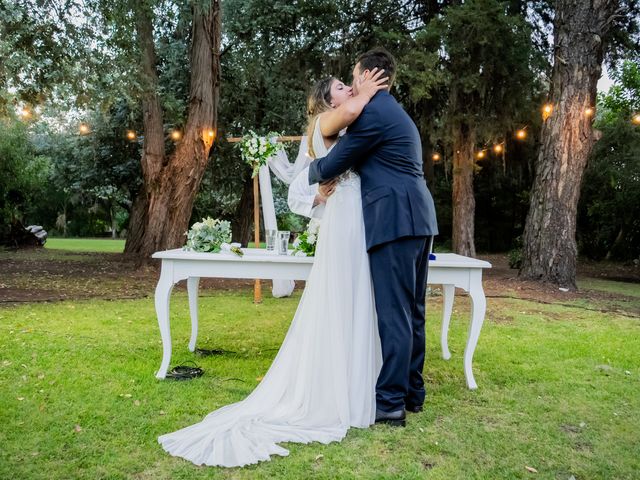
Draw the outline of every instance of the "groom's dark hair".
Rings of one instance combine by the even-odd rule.
[[[382,47],[378,47],[361,54],[357,59],[356,64],[360,64],[360,71],[371,70],[374,68],[383,69],[385,70],[384,76],[389,76],[389,87],[393,84],[396,74],[396,61],[392,54]]]

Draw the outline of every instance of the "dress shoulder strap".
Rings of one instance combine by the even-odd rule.
[[[328,150],[325,144],[323,135],[322,134],[320,126],[320,120],[321,114],[315,120],[315,126],[314,126],[312,142],[313,148],[316,158],[320,158],[326,156],[328,152]]]

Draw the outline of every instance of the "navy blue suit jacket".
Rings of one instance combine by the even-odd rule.
[[[368,250],[378,245],[404,237],[437,235],[438,231],[434,203],[425,181],[422,168],[422,150],[419,134],[415,124],[390,93],[385,90],[377,93],[328,155],[312,162],[309,168],[309,183],[313,184],[329,180],[352,168],[359,173],[361,179],[362,201],[367,246]]]

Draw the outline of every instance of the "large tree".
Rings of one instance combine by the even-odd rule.
[[[615,82],[606,94],[598,95],[598,113],[595,125],[602,133],[602,137],[595,145],[590,156],[581,192],[577,218],[577,240],[581,254],[597,259],[633,260],[640,257],[640,129],[632,120],[634,113],[640,111],[640,64],[630,61],[624,61],[617,70],[608,72]]]
[[[131,217],[129,234],[125,248],[125,253],[138,255],[140,260],[147,259],[155,251],[178,247],[184,243],[184,233],[187,229],[196,195],[209,158],[209,153],[217,133],[217,113],[219,98],[220,68],[221,16],[220,0],[201,2],[193,0],[192,5],[192,22],[189,61],[190,80],[186,119],[180,141],[171,153],[167,152],[166,144],[167,134],[164,129],[163,112],[159,91],[157,55],[153,32],[153,8],[144,1],[134,7],[135,27],[141,59],[143,88],[142,99],[144,134],[142,159],[143,187],[136,200]]]
[[[524,235],[523,263],[520,273],[523,278],[542,280],[575,289],[577,247],[575,238],[576,228],[576,214],[582,179],[589,155],[597,138],[592,126],[594,109],[596,104],[597,82],[601,75],[602,64],[617,23],[629,14],[628,5],[621,9],[619,0],[558,0],[555,4],[554,31],[554,57],[549,100],[553,110],[542,126],[541,143]]]
[[[449,145],[453,166],[453,184],[452,195],[453,213],[452,248],[456,253],[475,257],[474,227],[475,223],[475,201],[473,185],[477,155],[481,152],[480,157],[490,156],[492,143],[504,145],[507,132],[513,130],[524,111],[530,108],[535,74],[539,64],[530,41],[531,29],[524,20],[520,5],[513,6],[496,0],[471,0],[445,8],[443,15],[431,21],[418,40],[418,47],[425,51],[424,60],[428,63],[431,52],[439,52],[441,56],[440,65],[432,74],[422,73],[417,78],[429,76],[413,88],[419,98],[435,94],[445,95],[445,106],[438,123],[440,137]],[[424,88],[428,82],[433,82],[432,88]]]

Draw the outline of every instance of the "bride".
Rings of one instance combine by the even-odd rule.
[[[278,442],[325,443],[342,440],[350,427],[366,428],[374,423],[376,410],[375,387],[382,360],[368,256],[366,251],[359,176],[348,171],[332,184],[321,188],[326,203],[317,243],[315,260],[295,315],[280,350],[262,381],[245,400],[221,408],[209,414],[199,423],[159,437],[158,441],[169,454],[184,458],[198,465],[236,467],[269,460],[271,455],[287,456],[289,452]],[[322,79],[313,88],[308,101],[309,125],[309,153],[312,158],[325,157],[338,140],[339,132],[352,123],[377,91],[386,88],[386,78],[380,78],[383,72],[374,70],[358,80],[357,96],[351,88],[335,78]]]

